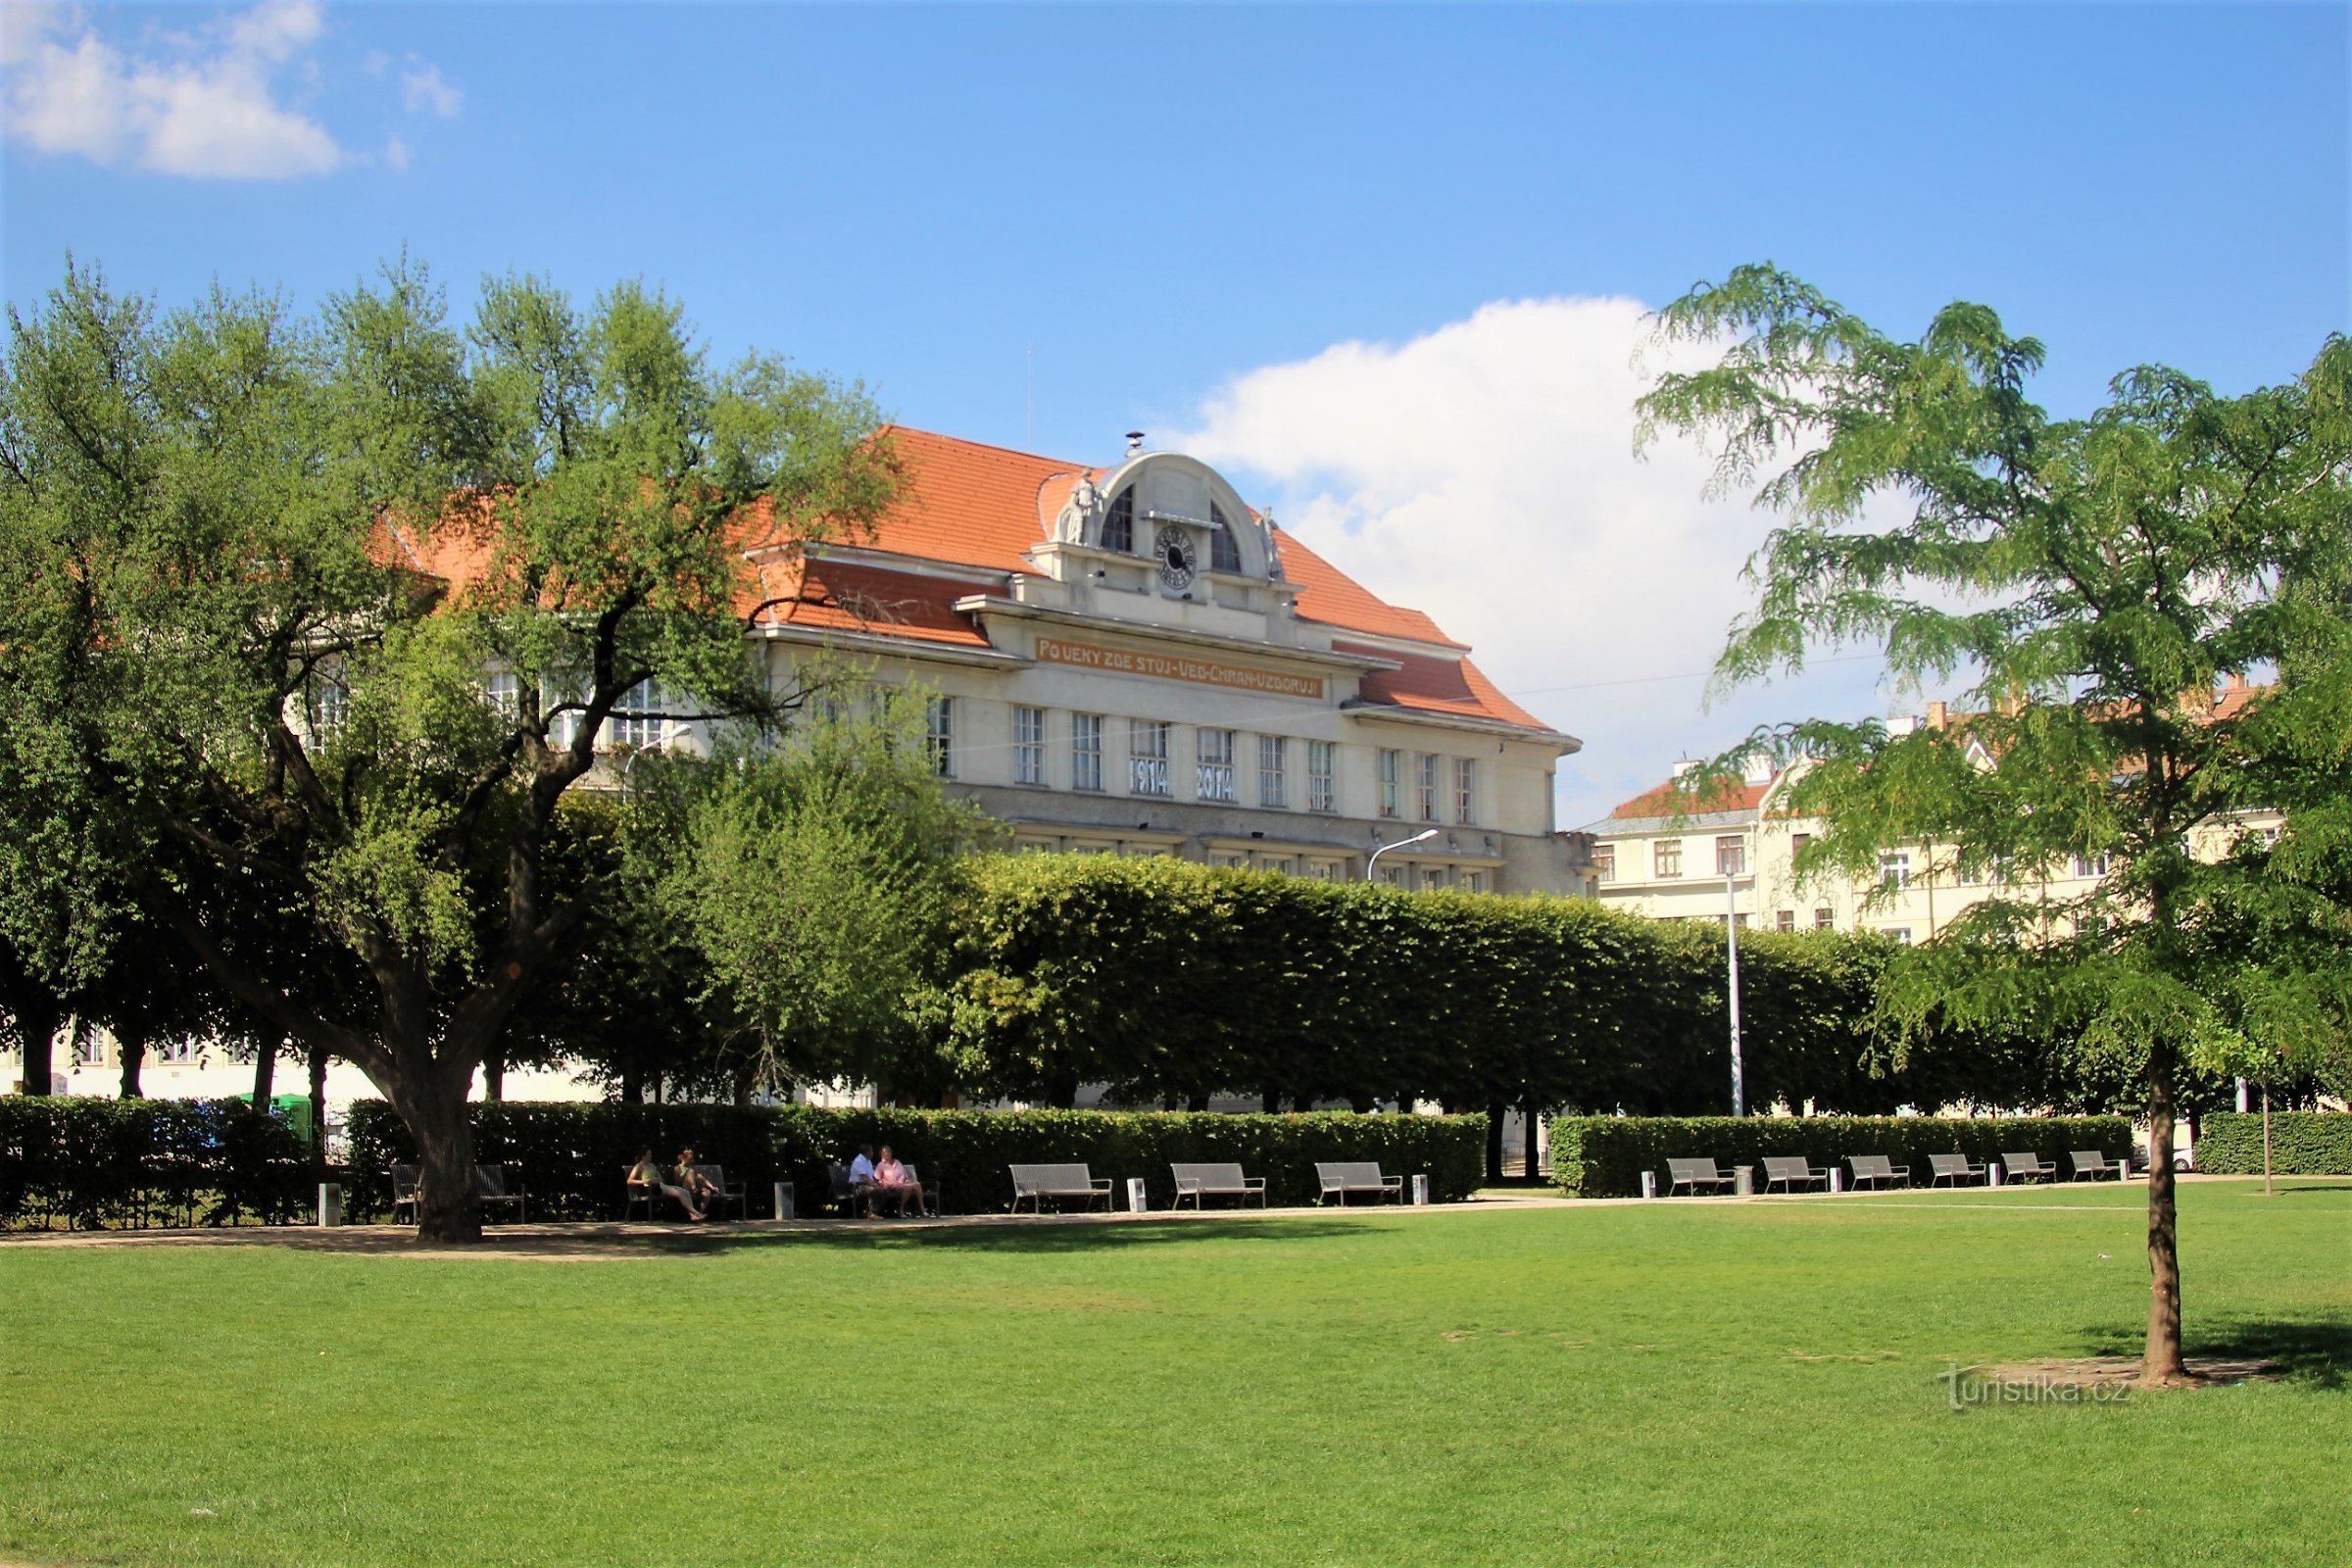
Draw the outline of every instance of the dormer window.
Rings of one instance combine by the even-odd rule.
[[[1221,510],[1212,499],[1209,510],[1211,523],[1210,542],[1210,569],[1216,572],[1239,573],[1242,569],[1238,545],[1233,530]]]
[[[1134,487],[1130,486],[1118,494],[1109,505],[1101,529],[1100,544],[1105,550],[1132,555],[1134,547]]]

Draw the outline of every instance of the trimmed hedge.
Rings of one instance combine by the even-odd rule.
[[[1666,1161],[1669,1157],[1712,1157],[1722,1164],[1759,1164],[1765,1155],[1801,1155],[1817,1168],[1838,1165],[1851,1153],[1885,1153],[1898,1166],[1908,1165],[1918,1186],[1931,1182],[1927,1154],[1960,1152],[1980,1163],[2011,1150],[2034,1152],[2065,1170],[2068,1151],[2097,1149],[2113,1157],[2132,1149],[2132,1124],[2121,1116],[2011,1118],[1838,1117],[1558,1117],[1549,1124],[1555,1183],[1571,1197],[1631,1197],[1640,1195],[1642,1170],[1657,1171],[1659,1193],[1667,1192]]]
[[[257,1115],[242,1100],[183,1101],[12,1096],[0,1099],[0,1227],[67,1225],[86,1229],[172,1224],[229,1224],[248,1217],[284,1224],[306,1211],[314,1194],[315,1168],[309,1144],[277,1115]]]
[[[2352,1112],[2274,1111],[2272,1115],[2272,1169],[2277,1175],[2352,1175]],[[2201,1118],[2200,1135],[2194,1144],[2194,1168],[2202,1173],[2259,1174],[2264,1170],[2263,1118],[2259,1112],[2208,1112]]]
[[[473,1105],[477,1161],[520,1166],[533,1219],[611,1219],[624,1211],[623,1168],[648,1145],[665,1161],[683,1145],[745,1184],[754,1215],[769,1211],[773,1180],[792,1180],[803,1214],[814,1213],[828,1191],[827,1160],[847,1158],[860,1144],[889,1145],[929,1183],[938,1182],[945,1212],[1004,1212],[1010,1204],[1008,1163],[1080,1162],[1116,1181],[1143,1175],[1154,1209],[1173,1202],[1171,1161],[1235,1161],[1268,1182],[1269,1204],[1314,1201],[1316,1160],[1376,1160],[1391,1174],[1429,1173],[1437,1201],[1460,1200],[1483,1177],[1485,1118],[1339,1113],[1281,1115],[1075,1110],[961,1111],[823,1109],[801,1105],[766,1107],[513,1102]],[[415,1157],[408,1131],[384,1102],[355,1102],[347,1122],[352,1166],[346,1203],[356,1218],[382,1215],[389,1207],[389,1166]]]

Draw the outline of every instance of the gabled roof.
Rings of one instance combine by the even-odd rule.
[[[1617,806],[1609,814],[1609,820],[1746,812],[1757,810],[1772,786],[1768,783],[1720,784],[1695,796],[1682,790],[1678,781],[1671,780]]]
[[[1499,720],[1538,729],[1548,727],[1499,692],[1468,659],[1415,654],[1350,644],[1335,639],[1332,650],[1395,662],[1401,666],[1394,670],[1374,670],[1362,676],[1358,689],[1365,701],[1418,710]]]

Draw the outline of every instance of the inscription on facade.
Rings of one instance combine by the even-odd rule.
[[[1160,655],[1038,637],[1034,656],[1042,662],[1067,664],[1096,670],[1197,683],[1318,701],[1325,697],[1325,678],[1175,656]]]

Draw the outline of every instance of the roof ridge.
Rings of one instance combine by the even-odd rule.
[[[941,432],[891,420],[884,424],[879,433],[903,432],[966,447],[1002,453],[1041,463],[1073,466],[1080,471],[1096,472],[1099,466],[1085,464],[1079,461]]]

